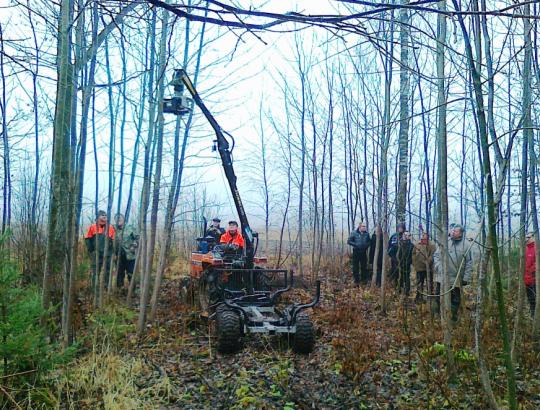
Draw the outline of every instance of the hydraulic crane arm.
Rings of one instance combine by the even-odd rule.
[[[217,149],[221,158],[222,164],[228,183],[235,205],[246,247],[246,267],[252,269],[255,251],[254,240],[258,235],[251,230],[246,213],[244,209],[237,185],[237,178],[234,171],[229,141],[225,137],[218,123],[205,105],[184,69],[176,69],[172,83],[175,91],[173,98],[164,101],[164,112],[180,115],[189,112],[185,99],[182,95],[183,88],[182,83],[191,95],[194,102],[200,109],[203,113],[215,132]]]

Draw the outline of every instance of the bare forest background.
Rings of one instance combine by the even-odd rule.
[[[307,282],[346,272],[347,236],[363,220],[371,233],[378,224],[390,235],[398,222],[405,222],[416,240],[426,230],[443,249],[450,223],[460,223],[473,243],[476,263],[471,348],[486,406],[529,404],[516,390],[516,368],[520,369],[522,339],[538,340],[540,329],[539,294],[532,322],[523,318],[526,305],[522,280],[525,232],[534,231],[538,243],[537,190],[540,104],[539,3],[476,0],[367,2],[354,0],[277,2],[269,1],[220,1],[0,0],[0,45],[1,219],[2,247],[21,273],[21,283],[38,286],[47,320],[57,325],[51,335],[65,347],[77,342],[82,288],[89,274],[81,237],[100,209],[107,211],[110,222],[118,212],[142,235],[136,266],[137,284],[130,287],[128,300],[138,297],[136,333],[142,337],[156,316],[163,293],[162,278],[168,275],[187,275],[187,263],[204,218],[236,219],[217,153],[212,151],[213,132],[198,109],[180,118],[163,115],[162,99],[170,94],[169,82],[175,68],[185,68],[223,129],[233,136],[235,166],[247,213],[261,238],[260,254],[266,254],[274,267],[291,267]],[[481,333],[487,328],[497,330],[496,342],[505,386],[494,392],[484,356]],[[389,284],[371,288],[381,313],[389,310]],[[103,309],[113,298],[103,285],[90,298],[94,309]],[[454,353],[449,348],[444,362],[450,377],[456,374]],[[444,344],[451,347],[456,334],[449,325],[444,332]],[[443,323],[448,322],[449,295],[444,295]],[[387,236],[378,246],[387,247]]]

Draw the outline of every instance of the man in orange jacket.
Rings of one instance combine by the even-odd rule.
[[[230,221],[229,223],[228,230],[221,236],[220,241],[221,244],[232,245],[236,248],[241,249],[245,248],[245,243],[241,233],[238,232],[238,223],[235,221]]]
[[[114,251],[113,248],[113,241],[116,233],[115,229],[112,225],[107,225],[107,212],[100,210],[97,216],[96,223],[90,226],[85,236],[85,241],[89,254],[93,272],[92,281],[92,288],[95,289],[95,280],[99,277],[97,273],[102,268],[105,255],[105,248],[107,245],[107,256],[105,262],[105,273],[104,271],[105,286],[107,289],[109,276],[111,257]],[[108,226],[107,234],[104,233],[107,226]]]

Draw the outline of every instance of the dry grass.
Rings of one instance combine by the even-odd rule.
[[[92,352],[71,365],[60,374],[56,383],[59,402],[63,402],[62,408],[77,409],[103,408],[109,410],[154,409],[161,403],[165,403],[169,400],[171,393],[171,384],[167,377],[156,378],[154,384],[153,371],[139,359],[110,352],[106,353]]]
[[[167,403],[171,395],[171,385],[168,377],[164,376],[139,358],[123,353],[121,350],[126,338],[133,328],[130,322],[133,318],[125,309],[119,306],[112,306],[90,318],[92,337],[88,342],[92,348],[89,352],[77,360],[64,367],[57,370],[50,381],[54,385],[57,404],[53,407],[65,409],[90,409],[101,408],[109,410],[154,409],[163,403]]]

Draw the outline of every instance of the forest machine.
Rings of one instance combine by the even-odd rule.
[[[320,280],[316,284],[316,294],[310,303],[302,304],[294,303],[281,309],[276,306],[280,296],[291,289],[293,282],[293,272],[283,269],[268,269],[263,266],[268,260],[264,257],[256,257],[258,242],[258,234],[251,229],[241,199],[233,166],[231,146],[223,131],[200,97],[184,69],[176,69],[171,84],[175,89],[172,97],[163,101],[163,112],[178,115],[183,115],[192,111],[193,101],[203,113],[213,129],[216,137],[213,148],[219,152],[224,171],[234,202],[240,223],[241,232],[245,241],[245,249],[239,250],[231,246],[213,243],[213,238],[205,236],[206,228],[206,218],[203,225],[203,234],[198,239],[198,249],[192,252],[190,264],[190,276],[201,311],[210,313],[210,317],[215,318],[218,348],[222,353],[233,353],[240,348],[243,335],[249,333],[281,334],[287,336],[292,345],[293,350],[299,353],[309,353],[313,349],[315,342],[315,330],[312,322],[305,310],[316,305],[320,298]],[[270,286],[270,279],[280,284],[275,290],[270,290],[276,286]],[[184,86],[192,97],[183,96]],[[234,148],[234,140],[230,134],[231,141]]]

